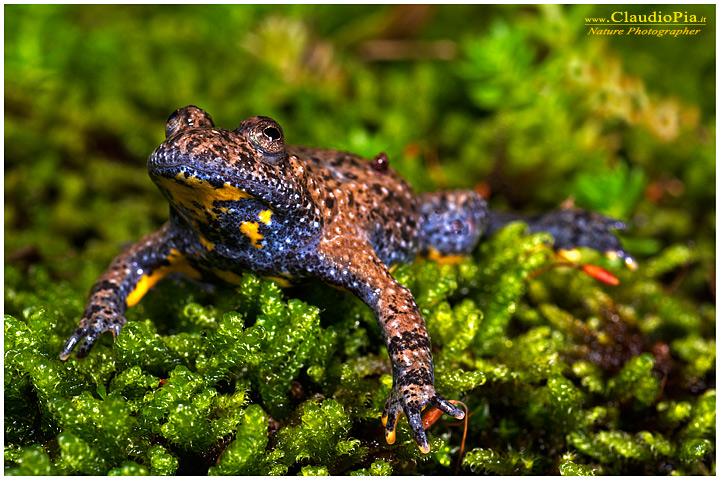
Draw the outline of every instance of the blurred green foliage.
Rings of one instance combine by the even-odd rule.
[[[277,118],[291,143],[345,149],[370,157],[382,150],[419,191],[461,187],[490,191],[494,208],[540,212],[567,200],[630,222],[624,242],[641,263],[635,273],[590,251],[582,259],[614,271],[622,282],[618,288],[601,285],[576,269],[559,268],[543,234],[525,236],[522,224],[508,226],[456,266],[421,260],[394,273],[415,294],[433,339],[437,386],[448,398],[461,399],[469,406],[468,435],[460,472],[500,474],[715,474],[715,7],[662,5],[662,12],[683,11],[709,17],[700,34],[693,37],[589,36],[585,18],[607,16],[618,8],[610,5],[537,6],[109,5],[5,5],[5,390],[5,473],[14,475],[67,474],[450,474],[459,453],[463,427],[441,421],[431,428],[431,455],[421,455],[401,420],[396,445],[384,444],[379,416],[391,383],[389,362],[370,310],[351,296],[315,284],[282,292],[275,283],[246,274],[240,287],[209,289],[184,280],[165,280],[128,314],[129,322],[114,344],[107,335],[85,360],[59,361],[58,351],[78,320],[89,287],[120,249],[163,224],[169,207],[146,176],[144,160],[162,139],[165,117],[178,107],[196,103],[227,129],[256,113]],[[656,7],[621,7],[644,14]]]

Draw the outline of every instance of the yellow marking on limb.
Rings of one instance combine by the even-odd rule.
[[[227,213],[228,209],[225,207],[219,207],[209,211],[208,212],[211,216],[213,220],[217,220],[219,216],[219,214],[214,210],[218,210],[223,214]]]
[[[176,249],[171,249],[170,254],[165,258],[169,261],[169,265],[161,266],[150,273],[142,276],[133,290],[127,297],[126,302],[128,308],[136,305],[148,291],[162,278],[172,273],[182,273],[193,279],[200,279],[201,274],[190,265],[185,257]]]
[[[204,247],[209,251],[213,250],[215,248],[214,244],[207,239],[207,238],[202,235],[199,235],[199,238]]]
[[[263,245],[259,245],[258,241],[264,238],[258,231],[259,227],[258,222],[242,222],[240,227],[240,231],[247,236],[250,240],[252,246],[259,249],[263,248]]]
[[[258,216],[262,222],[266,225],[270,225],[271,222],[272,210],[264,210],[258,214]]]
[[[217,277],[231,284],[236,285],[240,284],[242,280],[241,276],[233,272],[225,270],[221,270],[213,267],[212,271]]]
[[[581,254],[578,249],[571,249],[569,250],[560,250],[557,252],[560,257],[570,262],[575,263],[580,262]]]
[[[263,276],[262,278],[275,281],[279,284],[281,288],[288,288],[292,286],[293,284],[289,281],[291,280],[282,277],[272,276]]]
[[[444,255],[440,253],[436,248],[430,247],[427,258],[436,262],[439,264],[446,264],[457,265],[461,263],[466,257],[465,255]]]
[[[351,291],[346,288],[341,286],[327,284],[331,287],[337,290],[349,293],[353,293]]]

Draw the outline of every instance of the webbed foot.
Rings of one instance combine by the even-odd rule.
[[[437,392],[431,384],[423,385],[411,384],[395,381],[390,395],[385,404],[382,419],[385,429],[386,441],[390,444],[395,443],[397,421],[403,412],[406,416],[414,438],[418,446],[423,453],[429,453],[430,449],[422,422],[421,413],[425,406],[431,405],[457,419],[462,419],[465,415],[461,409],[453,405]]]

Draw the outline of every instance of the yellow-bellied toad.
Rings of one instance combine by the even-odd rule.
[[[422,408],[430,404],[459,419],[465,415],[435,390],[430,342],[425,324],[411,292],[393,278],[387,268],[401,262],[411,262],[417,254],[457,255],[471,252],[480,239],[513,218],[488,211],[485,201],[474,191],[448,191],[415,195],[410,187],[389,165],[384,153],[371,161],[340,151],[286,145],[281,127],[269,117],[254,117],[243,121],[234,131],[216,128],[207,112],[191,105],[173,113],[166,123],[166,139],[148,159],[149,175],[170,202],[170,221],[119,255],[95,284],[80,323],[63,348],[60,358],[67,359],[80,340],[77,357],[85,357],[104,330],[118,335],[125,323],[124,310],[135,305],[150,287],[167,274],[180,272],[196,279],[216,279],[237,283],[243,270],[290,281],[315,278],[350,291],[371,307],[381,328],[392,363],[394,385],[383,414],[388,442],[394,442],[396,421],[405,412],[420,450],[430,451],[420,417]],[[549,231],[555,237],[555,248],[570,249],[582,245],[621,256],[631,266],[632,260],[609,229],[625,228],[623,224],[588,212],[565,208],[527,221],[531,229]]]

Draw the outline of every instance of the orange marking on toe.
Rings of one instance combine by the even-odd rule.
[[[607,251],[609,252],[605,252],[605,257],[612,261],[613,261],[617,260],[619,256],[617,252],[613,251]]]
[[[392,430],[389,432],[386,430],[385,434],[386,442],[391,445],[395,443],[396,439],[396,429],[399,418],[397,415],[395,419],[395,423],[393,426]],[[384,414],[381,420],[384,426],[388,426],[387,425],[388,418]]]
[[[625,261],[626,266],[631,270],[634,271],[638,269],[638,263],[631,258],[626,258]]]
[[[575,263],[579,261],[581,257],[581,252],[577,249],[573,249],[569,250],[560,250],[557,252],[560,257],[570,262]]]
[[[389,432],[386,431],[386,442],[391,445],[395,443],[396,439],[396,433],[394,429],[393,431]]]

